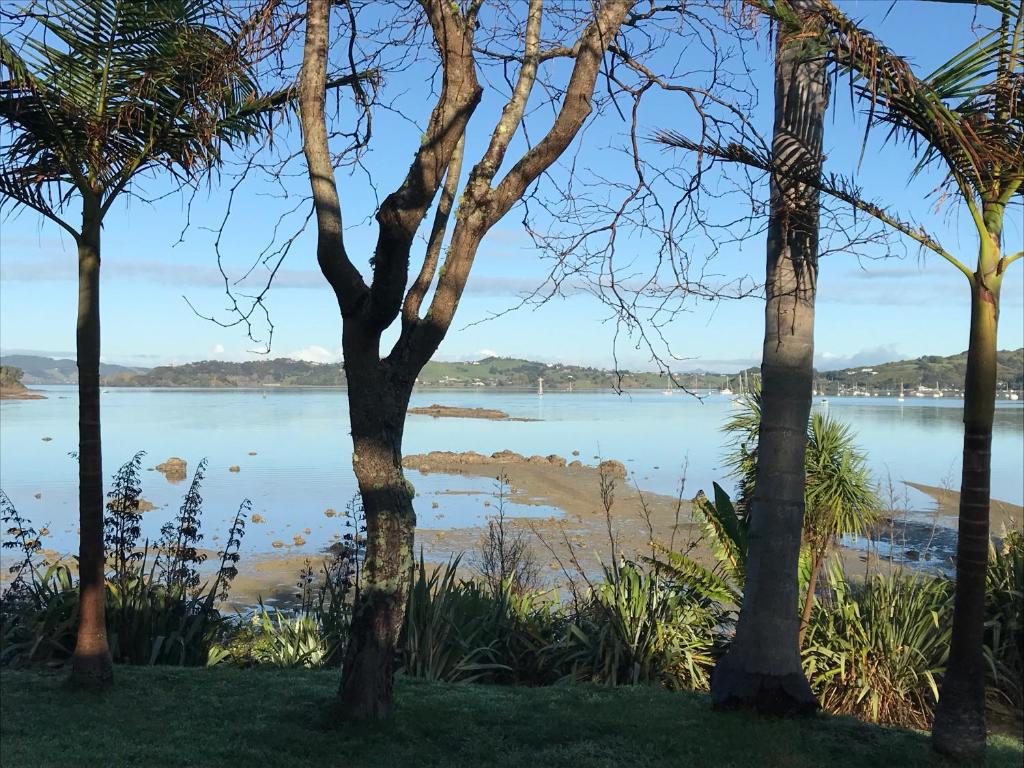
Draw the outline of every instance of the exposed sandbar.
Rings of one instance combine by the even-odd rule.
[[[616,553],[631,557],[651,552],[651,540],[682,548],[700,535],[692,520],[690,501],[671,496],[642,492],[626,480],[626,469],[621,462],[610,460],[602,463],[603,470],[577,461],[569,462],[557,455],[527,457],[510,451],[503,451],[487,456],[471,451],[462,453],[438,452],[406,456],[403,462],[407,470],[495,479],[502,474],[507,480],[509,491],[506,499],[512,505],[545,505],[555,507],[564,513],[560,516],[543,519],[517,518],[514,506],[505,509],[509,524],[528,533],[536,555],[553,580],[559,580],[560,562],[569,567],[574,555],[586,571],[594,574],[602,563],[611,564],[613,539]],[[417,531],[417,548],[422,546],[427,559],[444,560],[452,552],[470,552],[477,547],[483,530],[478,526],[437,531],[421,526]],[[602,495],[602,472],[611,485],[611,508],[607,515]],[[695,554],[703,560],[707,552],[703,549]]]
[[[520,417],[513,417],[501,410],[485,408],[470,408],[433,404],[429,406],[409,408],[407,412],[410,414],[423,415],[434,417],[483,419],[489,420],[528,422],[539,421],[535,419]]]
[[[998,536],[1003,528],[1020,530],[1024,523],[1024,507],[1006,501],[991,499],[990,504],[990,519],[991,533]],[[925,494],[934,500],[939,515],[949,517],[959,517],[960,491],[905,481],[906,485]]]

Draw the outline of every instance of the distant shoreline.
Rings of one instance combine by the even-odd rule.
[[[347,385],[265,384],[249,384],[233,386],[209,385],[149,385],[143,386],[101,383],[102,390],[116,389],[126,391],[201,391],[236,392],[249,391],[256,392],[277,390],[330,391],[348,391]],[[537,394],[536,387],[518,385],[450,386],[432,384],[415,386],[412,392],[489,392]],[[586,387],[578,386],[571,390],[551,388],[545,390],[544,395],[561,395],[630,392],[664,393],[664,387],[624,386],[620,388],[610,387]],[[813,398],[812,405],[818,405],[822,400],[865,401],[879,400],[892,401],[898,396],[891,394],[865,395],[839,395],[817,396]],[[940,398],[907,398],[901,405],[934,405],[941,402],[963,402],[963,396],[948,394]],[[672,396],[682,396],[691,395],[705,397],[718,394],[718,388],[708,388],[680,389],[672,390]],[[59,383],[47,384],[33,383],[33,387],[59,387],[71,390],[76,388],[77,384]],[[1024,401],[1011,401],[1006,398],[997,396],[995,404],[1008,403],[1024,408]],[[45,399],[45,395],[41,395],[22,399]]]

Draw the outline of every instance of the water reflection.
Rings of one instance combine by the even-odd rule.
[[[190,469],[205,455],[211,462],[204,488],[208,538],[224,530],[243,496],[253,499],[253,510],[267,521],[251,527],[245,545],[255,551],[269,551],[274,540],[290,541],[297,532],[313,547],[329,543],[340,530],[338,521],[325,515],[326,509],[342,509],[355,490],[345,392],[338,390],[155,390],[111,389],[103,394],[105,475],[141,448],[148,452],[144,466],[150,468],[175,455],[187,461]],[[686,464],[686,497],[726,479],[721,460],[724,450],[720,426],[735,409],[730,398],[714,395],[701,401],[681,394],[667,398],[660,392],[611,393],[511,392],[480,389],[415,392],[411,403],[494,408],[541,421],[503,422],[409,416],[405,448],[408,453],[438,450],[491,452],[508,449],[528,455],[556,453],[595,464],[597,456],[622,460],[642,489],[675,495]],[[66,454],[76,448],[77,404],[71,387],[46,387],[47,401],[5,401],[0,407],[0,484],[22,512],[54,532],[53,546],[73,547],[77,514],[76,464]],[[828,398],[829,413],[851,423],[877,477],[936,485],[958,486],[962,436],[961,403],[949,400],[846,399]],[[420,494],[416,505],[421,525],[458,527],[480,523],[486,515],[490,481],[413,473],[410,477]],[[993,496],[1017,504],[1024,502],[1024,405],[1001,402],[997,408],[993,448]],[[144,496],[159,508],[145,515],[145,534],[152,536],[179,505],[184,490],[153,471],[145,474]],[[913,508],[931,510],[932,500],[913,490],[906,492]],[[533,508],[536,515],[550,517],[554,510]],[[445,494],[447,490],[481,492]]]

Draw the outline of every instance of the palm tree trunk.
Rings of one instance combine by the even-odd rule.
[[[100,349],[100,216],[98,200],[84,194],[83,199],[83,227],[78,242],[79,270],[79,298],[77,328],[77,350],[79,413],[79,493],[80,535],[79,558],[80,604],[78,633],[72,664],[72,683],[89,687],[109,687],[114,680],[105,624],[105,605],[103,519],[103,497],[99,371]]]
[[[339,692],[342,717],[346,719],[380,719],[389,715],[393,707],[393,679],[398,641],[402,630],[413,568],[413,549],[416,518],[412,503],[413,491],[402,472],[402,437],[412,382],[399,382],[384,373],[382,364],[353,364],[346,344],[346,369],[354,451],[353,464],[365,510],[366,540],[364,583],[358,598],[350,631]]]
[[[805,454],[812,385],[814,312],[817,274],[818,191],[790,180],[793,173],[820,174],[823,125],[827,96],[824,62],[803,47],[808,43],[780,28],[776,55],[773,154],[781,172],[773,177],[767,250],[765,330],[762,363],[762,419],[760,427],[743,602],[733,645],[713,671],[711,693],[716,708],[749,707],[764,713],[789,715],[813,711],[818,705],[803,672],[800,655],[797,575],[804,509]],[[798,0],[791,4],[800,12],[805,2]]]
[[[964,760],[983,760],[986,734],[985,701],[986,668],[983,656],[985,591],[989,543],[989,520],[992,430],[995,406],[997,333],[999,289],[986,286],[984,269],[980,269],[972,284],[972,311],[965,387],[963,460],[957,548],[955,601],[950,650],[946,673],[943,679],[932,732],[932,744],[938,752]]]

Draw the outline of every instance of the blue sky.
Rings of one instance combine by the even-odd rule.
[[[149,205],[136,200],[115,206],[104,227],[102,299],[104,361],[146,366],[211,358],[234,360],[256,358],[242,328],[222,328],[193,314],[183,295],[201,312],[229,320],[211,232],[226,211],[228,177],[217,187],[199,192],[192,205],[192,224],[179,243],[187,197],[174,193]],[[908,247],[906,259],[860,262],[849,254],[830,254],[822,260],[816,330],[817,365],[824,369],[926,354],[953,354],[966,348],[969,299],[965,281],[949,264]],[[539,259],[513,210],[485,239],[454,324],[437,356],[442,359],[472,359],[492,354],[611,367],[615,327],[607,309],[584,291],[487,320],[494,313],[516,305],[521,294],[539,285],[550,265]],[[27,212],[0,224],[0,349],[73,357],[76,295],[74,244],[55,226]],[[831,171],[853,175],[870,196],[922,222],[951,250],[972,264],[977,243],[966,214],[951,204],[935,211],[935,197],[925,198],[941,179],[936,173],[909,182],[911,164],[904,147],[881,145],[881,134],[872,137],[861,163],[863,124],[840,91],[826,127],[825,150]],[[339,359],[340,322],[333,296],[315,266],[315,238],[309,230],[296,239],[267,301],[275,328],[272,355],[324,361]],[[763,325],[763,301],[750,297],[741,301],[697,302],[663,329],[683,369],[700,368],[731,371],[759,362]],[[902,1],[885,17],[889,1],[848,0],[840,5],[865,22],[892,48],[909,57],[923,74],[970,40],[973,8]],[[279,217],[299,200],[282,200],[267,183],[254,178],[239,188],[220,249],[228,272],[239,277],[268,241]],[[375,150],[365,160],[381,198],[398,182],[414,150],[417,128],[387,112],[378,115]],[[363,174],[339,177],[349,250],[358,266],[365,267],[374,242],[373,195]],[[1024,346],[1024,265],[1017,263],[1005,279],[999,345],[1006,349]],[[621,126],[607,114],[573,150],[578,167],[614,165],[611,153],[622,143]],[[721,251],[713,265],[724,276],[763,275],[763,237]],[[756,114],[759,131],[770,133],[771,65],[768,46],[750,52],[760,103]],[[387,83],[421,121],[426,115],[415,70]],[[666,97],[643,115],[641,134],[675,125],[679,110]],[[648,352],[620,335],[615,350],[620,366],[653,368]],[[1024,246],[1024,222],[1008,220],[1004,244],[1008,252]],[[472,141],[479,144],[497,99],[483,105]],[[641,267],[649,241],[638,234],[627,241]],[[742,199],[723,200],[722,216],[745,215]],[[150,197],[167,191],[158,180],[144,186]],[[302,178],[284,183],[292,192],[303,192]],[[296,136],[285,131],[275,140],[295,146]],[[305,207],[286,220],[293,227],[305,213]]]

